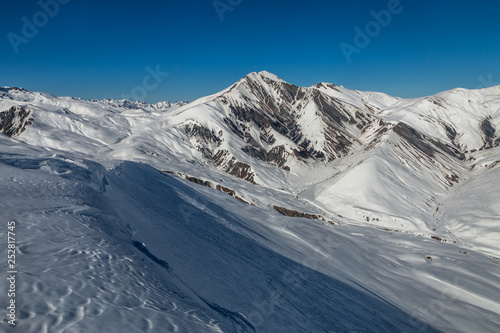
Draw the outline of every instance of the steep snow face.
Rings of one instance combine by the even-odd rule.
[[[493,87],[488,89],[474,90],[456,89],[425,98],[412,100],[402,100],[391,108],[386,109],[383,113],[388,120],[402,121],[410,124],[417,130],[429,136],[451,145],[463,152],[495,147],[500,144],[498,140],[499,134],[495,131],[500,125],[500,115],[499,111],[500,97],[500,87]]]
[[[488,253],[496,257],[500,257],[500,222],[500,148],[481,150],[471,156],[473,162],[471,176],[449,191],[436,213],[438,223],[442,224],[466,246],[479,250],[484,253]]]
[[[450,188],[469,176],[467,168],[463,166],[458,158],[441,152],[433,143],[421,137],[415,142],[397,126],[384,134],[371,150],[351,155],[347,164],[341,168],[333,177],[314,184],[301,193],[300,197],[319,204],[325,209],[335,206],[334,211],[343,216],[359,221],[395,229],[440,236],[451,241],[455,241],[454,237],[435,223],[434,213],[441,198],[446,196]]]
[[[25,332],[56,331],[157,332],[176,330],[201,332],[348,331],[460,331],[494,332],[500,323],[497,276],[492,259],[477,251],[404,233],[393,233],[351,224],[336,226],[303,219],[294,220],[266,208],[247,205],[222,193],[181,180],[141,163],[125,162],[107,170],[97,163],[86,160],[55,156],[43,149],[37,149],[0,137],[3,149],[0,161],[0,200],[9,209],[0,211],[1,219],[18,221],[20,272],[18,298],[21,315],[16,328]],[[0,328],[7,331],[7,324],[1,321]],[[0,286],[7,287],[2,279]]]
[[[350,90],[328,83],[298,88],[269,72],[252,73],[220,93],[186,104],[132,102],[111,100],[90,101],[31,92],[18,88],[0,88],[0,110],[15,110],[0,123],[17,137],[0,136],[0,175],[4,218],[25,221],[25,228],[33,231],[42,220],[45,227],[24,240],[26,290],[38,290],[40,297],[22,308],[25,332],[76,330],[92,331],[96,327],[110,327],[113,322],[128,318],[116,331],[158,331],[162,327],[190,331],[373,331],[497,331],[500,326],[500,292],[497,285],[500,250],[497,181],[500,177],[500,87],[478,90],[458,89],[419,99],[403,99],[380,93]],[[69,254],[78,254],[74,270],[56,270],[67,290],[51,284],[45,267],[55,270],[56,262],[74,263]],[[53,245],[46,247],[37,241],[57,230],[68,230]],[[9,199],[14,192],[25,200]],[[131,308],[138,314],[129,316]]]
[[[235,325],[195,295],[166,267],[158,266],[138,244],[126,225],[116,225],[115,204],[108,203],[104,196],[106,171],[99,164],[84,160],[75,161],[44,156],[44,151],[27,151],[21,148],[14,154],[6,154],[3,149],[0,165],[0,196],[2,203],[0,218],[18,223],[16,229],[18,268],[16,298],[18,319],[14,328],[4,321],[0,322],[0,332],[22,331],[27,333],[76,331],[89,332],[151,332],[183,330],[197,332],[211,332],[232,331]],[[1,140],[4,149],[10,143]],[[7,270],[4,260],[0,265]],[[7,237],[5,231],[1,231],[2,237]],[[7,287],[2,280],[0,287]],[[2,254],[7,254],[2,248]]]

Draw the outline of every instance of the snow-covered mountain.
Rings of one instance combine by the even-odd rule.
[[[133,101],[125,99],[117,100],[112,99],[96,100],[83,100],[79,98],[69,97],[58,97],[45,93],[27,91],[26,89],[15,87],[0,87],[0,98],[13,100],[19,102],[35,102],[59,106],[68,105],[75,103],[85,104],[91,107],[103,107],[109,109],[114,109],[118,111],[123,110],[140,110],[149,112],[158,111],[170,111],[187,104],[187,101],[180,101],[173,103],[166,101],[159,102],[154,104],[149,104],[143,101]]]
[[[30,92],[20,88],[0,88],[0,142],[1,218],[18,222],[19,292],[18,325],[26,332],[98,331],[115,332],[213,331],[236,332],[440,331],[483,332],[500,330],[500,189],[500,99],[500,86],[477,90],[456,89],[427,97],[406,100],[381,93],[357,91],[327,83],[298,88],[269,72],[252,73],[220,93],[191,102],[149,104],[122,100],[84,100]]]

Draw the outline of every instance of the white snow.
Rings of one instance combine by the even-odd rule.
[[[496,129],[500,128],[500,87],[478,90],[457,89],[428,97],[405,100],[380,93],[353,91],[326,83],[303,89],[307,94],[316,89],[345,104],[348,113],[360,109],[385,122],[387,133],[378,136],[379,127],[369,126],[363,131],[351,125],[342,130],[357,140],[349,152],[332,161],[305,163],[290,156],[290,172],[243,154],[244,140],[233,134],[224,119],[231,111],[218,97],[249,105],[260,102],[249,88],[247,79],[261,87],[280,105],[283,101],[277,87],[285,82],[272,73],[254,73],[220,93],[186,104],[159,103],[156,107],[110,100],[90,101],[5,88],[0,94],[0,112],[18,104],[33,111],[35,121],[21,136],[11,139],[0,134],[0,218],[4,224],[14,219],[18,226],[18,332],[253,332],[315,332],[319,331],[400,332],[492,332],[500,330],[500,147],[483,149],[484,135],[479,124],[487,118]],[[196,123],[223,135],[220,148],[252,166],[258,186],[229,175],[204,160],[196,139],[186,136],[183,126]],[[401,121],[431,139],[460,148],[463,160],[438,152],[430,159],[392,130]],[[306,138],[319,150],[324,146],[325,123],[318,106],[311,100],[293,109]],[[200,186],[161,170],[180,172],[231,188],[251,206],[212,188]],[[273,209],[273,205],[324,216],[325,221],[285,217]],[[283,145],[292,150],[298,145],[273,130],[275,142],[266,149]],[[0,228],[1,256],[6,257],[6,227]],[[454,127],[457,136],[451,140],[443,125]],[[7,290],[6,279],[0,279],[0,289]],[[9,325],[3,320],[0,330],[9,331]],[[256,138],[259,134],[254,125],[249,131]],[[6,272],[6,260],[1,261],[0,270]]]

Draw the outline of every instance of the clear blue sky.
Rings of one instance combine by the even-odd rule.
[[[190,100],[220,91],[250,72],[268,70],[297,85],[307,86],[324,81],[354,89],[380,91],[403,97],[418,97],[457,87],[475,88],[481,85],[500,84],[500,0],[461,1],[401,0],[401,13],[391,14],[391,22],[353,55],[349,64],[339,46],[343,42],[354,46],[355,26],[363,30],[374,19],[369,12],[387,9],[389,0],[304,1],[220,0],[219,3],[233,3],[232,11],[224,11],[222,22],[211,0],[192,0],[184,1],[72,0],[60,7],[56,16],[48,18],[46,26],[38,1],[2,1],[0,16],[0,86],[20,86],[30,90],[48,92],[53,94],[86,98],[120,98],[131,93],[135,87],[142,86],[147,66],[169,73],[153,90],[154,81],[149,79],[146,102]],[[37,33],[17,45],[17,54],[11,42],[12,33],[23,38],[23,17],[33,24],[34,14],[40,27]]]

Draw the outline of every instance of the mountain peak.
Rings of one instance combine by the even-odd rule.
[[[268,72],[252,73],[221,92],[197,100],[172,112],[156,112],[171,107],[169,102],[150,104],[125,100],[89,101],[0,88],[0,200],[9,208],[1,212],[2,219],[23,217],[17,228],[25,244],[34,244],[23,269],[39,292],[26,311],[61,303],[54,313],[80,313],[82,318],[63,316],[56,323],[50,313],[18,322],[22,331],[57,330],[63,327],[93,331],[106,321],[102,330],[144,331],[144,317],[151,328],[174,324],[184,331],[290,331],[348,330],[443,331],[499,331],[500,288],[497,275],[500,253],[500,205],[500,112],[499,90],[450,92],[416,99],[398,99],[384,94],[343,89],[323,83],[312,87],[297,87]],[[450,284],[450,271],[461,281],[456,289],[468,295],[456,301],[435,291]],[[135,318],[116,328],[128,311],[148,298],[156,306],[142,307]],[[259,310],[270,306],[268,297],[279,290],[272,318]],[[64,230],[48,248],[42,241],[58,230]],[[434,302],[446,302],[446,311],[431,311]],[[83,316],[82,312],[102,311],[111,316]],[[121,302],[107,302],[121,292],[127,295]],[[50,288],[55,274],[64,288]],[[80,304],[84,298],[93,300],[88,307]],[[117,277],[120,288],[114,283],[106,276]],[[417,324],[410,315],[427,320]],[[50,220],[49,228],[35,227]],[[398,290],[405,290],[405,297],[397,297]],[[146,266],[148,274],[126,274],[143,271]],[[485,308],[492,314],[485,321]],[[283,269],[291,275],[284,281]],[[184,290],[181,296],[169,290]],[[68,294],[68,288],[82,292]]]
[[[264,70],[265,71],[262,71],[258,72],[258,74],[264,77],[268,78],[272,80],[279,81],[283,81],[280,77],[274,74]]]
[[[265,71],[255,72],[250,73],[244,77],[247,78],[264,78],[272,80],[272,81],[285,82],[285,81],[278,76],[274,74],[264,70]]]

